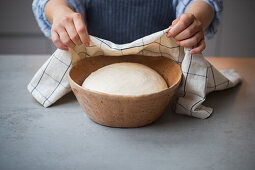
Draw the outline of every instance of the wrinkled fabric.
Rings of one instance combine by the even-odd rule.
[[[166,34],[169,29],[165,29],[127,44],[119,45],[106,40],[101,39],[97,37],[91,36],[90,37],[91,42],[89,48],[82,45],[69,50],[68,52],[58,49],[52,55],[37,72],[31,81],[28,85],[28,90],[37,101],[45,107],[47,107],[51,105],[67,93],[71,91],[67,76],[70,67],[86,57],[90,57],[102,55],[109,56],[135,55],[154,56],[163,56],[173,60],[181,66],[182,74],[182,82],[175,95],[174,109],[176,113],[183,114],[203,119],[209,117],[213,111],[213,109],[202,105],[205,100],[208,93],[219,90],[230,88],[241,82],[241,76],[233,70],[229,70],[219,71],[204,58],[202,54],[196,54],[192,55],[189,53],[190,49],[178,46],[173,38],[167,38]]]

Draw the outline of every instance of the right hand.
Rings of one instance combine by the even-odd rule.
[[[84,45],[89,46],[89,38],[86,25],[82,16],[80,13],[73,12],[70,8],[65,8],[55,13],[52,19],[52,23],[51,34],[52,40],[55,46],[60,49],[65,50],[67,51],[69,46],[69,48],[73,48],[77,45],[86,44]]]

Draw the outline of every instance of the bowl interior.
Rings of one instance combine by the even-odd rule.
[[[165,57],[160,56],[156,57],[149,56],[133,55],[128,55],[126,56],[98,56],[85,58],[85,59],[81,61],[70,69],[69,75],[72,80],[76,83],[81,86],[83,82],[90,74],[91,73],[99,69],[100,68],[110,64],[122,62],[131,62],[143,64],[153,69],[159,73],[165,80],[167,83],[169,88],[178,83],[181,78],[181,70],[179,65],[177,64],[172,60]]]

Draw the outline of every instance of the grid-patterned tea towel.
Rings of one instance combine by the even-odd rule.
[[[36,100],[45,107],[47,107],[51,105],[67,93],[71,91],[67,76],[68,71],[72,65],[85,58],[86,57],[91,57],[101,55],[109,55],[116,56],[136,54],[136,55],[155,56],[163,56],[172,59],[178,63],[181,67],[183,75],[181,84],[179,87],[175,96],[176,98],[175,109],[176,113],[188,115],[203,119],[209,117],[213,111],[212,108],[206,107],[202,105],[208,93],[213,91],[226,89],[234,86],[241,81],[241,77],[233,70],[219,71],[213,66],[200,54],[191,55],[188,48],[183,48],[177,45],[173,38],[167,38],[166,34],[169,29],[165,29],[127,44],[123,44],[119,45],[90,35],[90,47],[85,47],[84,45],[78,46],[73,49],[70,49],[68,52],[57,49],[52,55],[37,72],[31,81],[28,85],[28,89]]]

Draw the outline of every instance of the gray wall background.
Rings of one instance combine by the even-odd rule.
[[[33,0],[1,0],[0,3],[0,54],[51,54],[55,49],[50,40],[44,37],[38,27],[33,15],[31,5]],[[255,33],[254,29],[255,23],[254,24],[255,12],[255,0],[224,0],[224,11],[222,17],[221,24],[215,37],[211,40],[207,40],[207,47],[204,52],[205,56],[222,56],[245,57],[255,57],[253,53]]]

